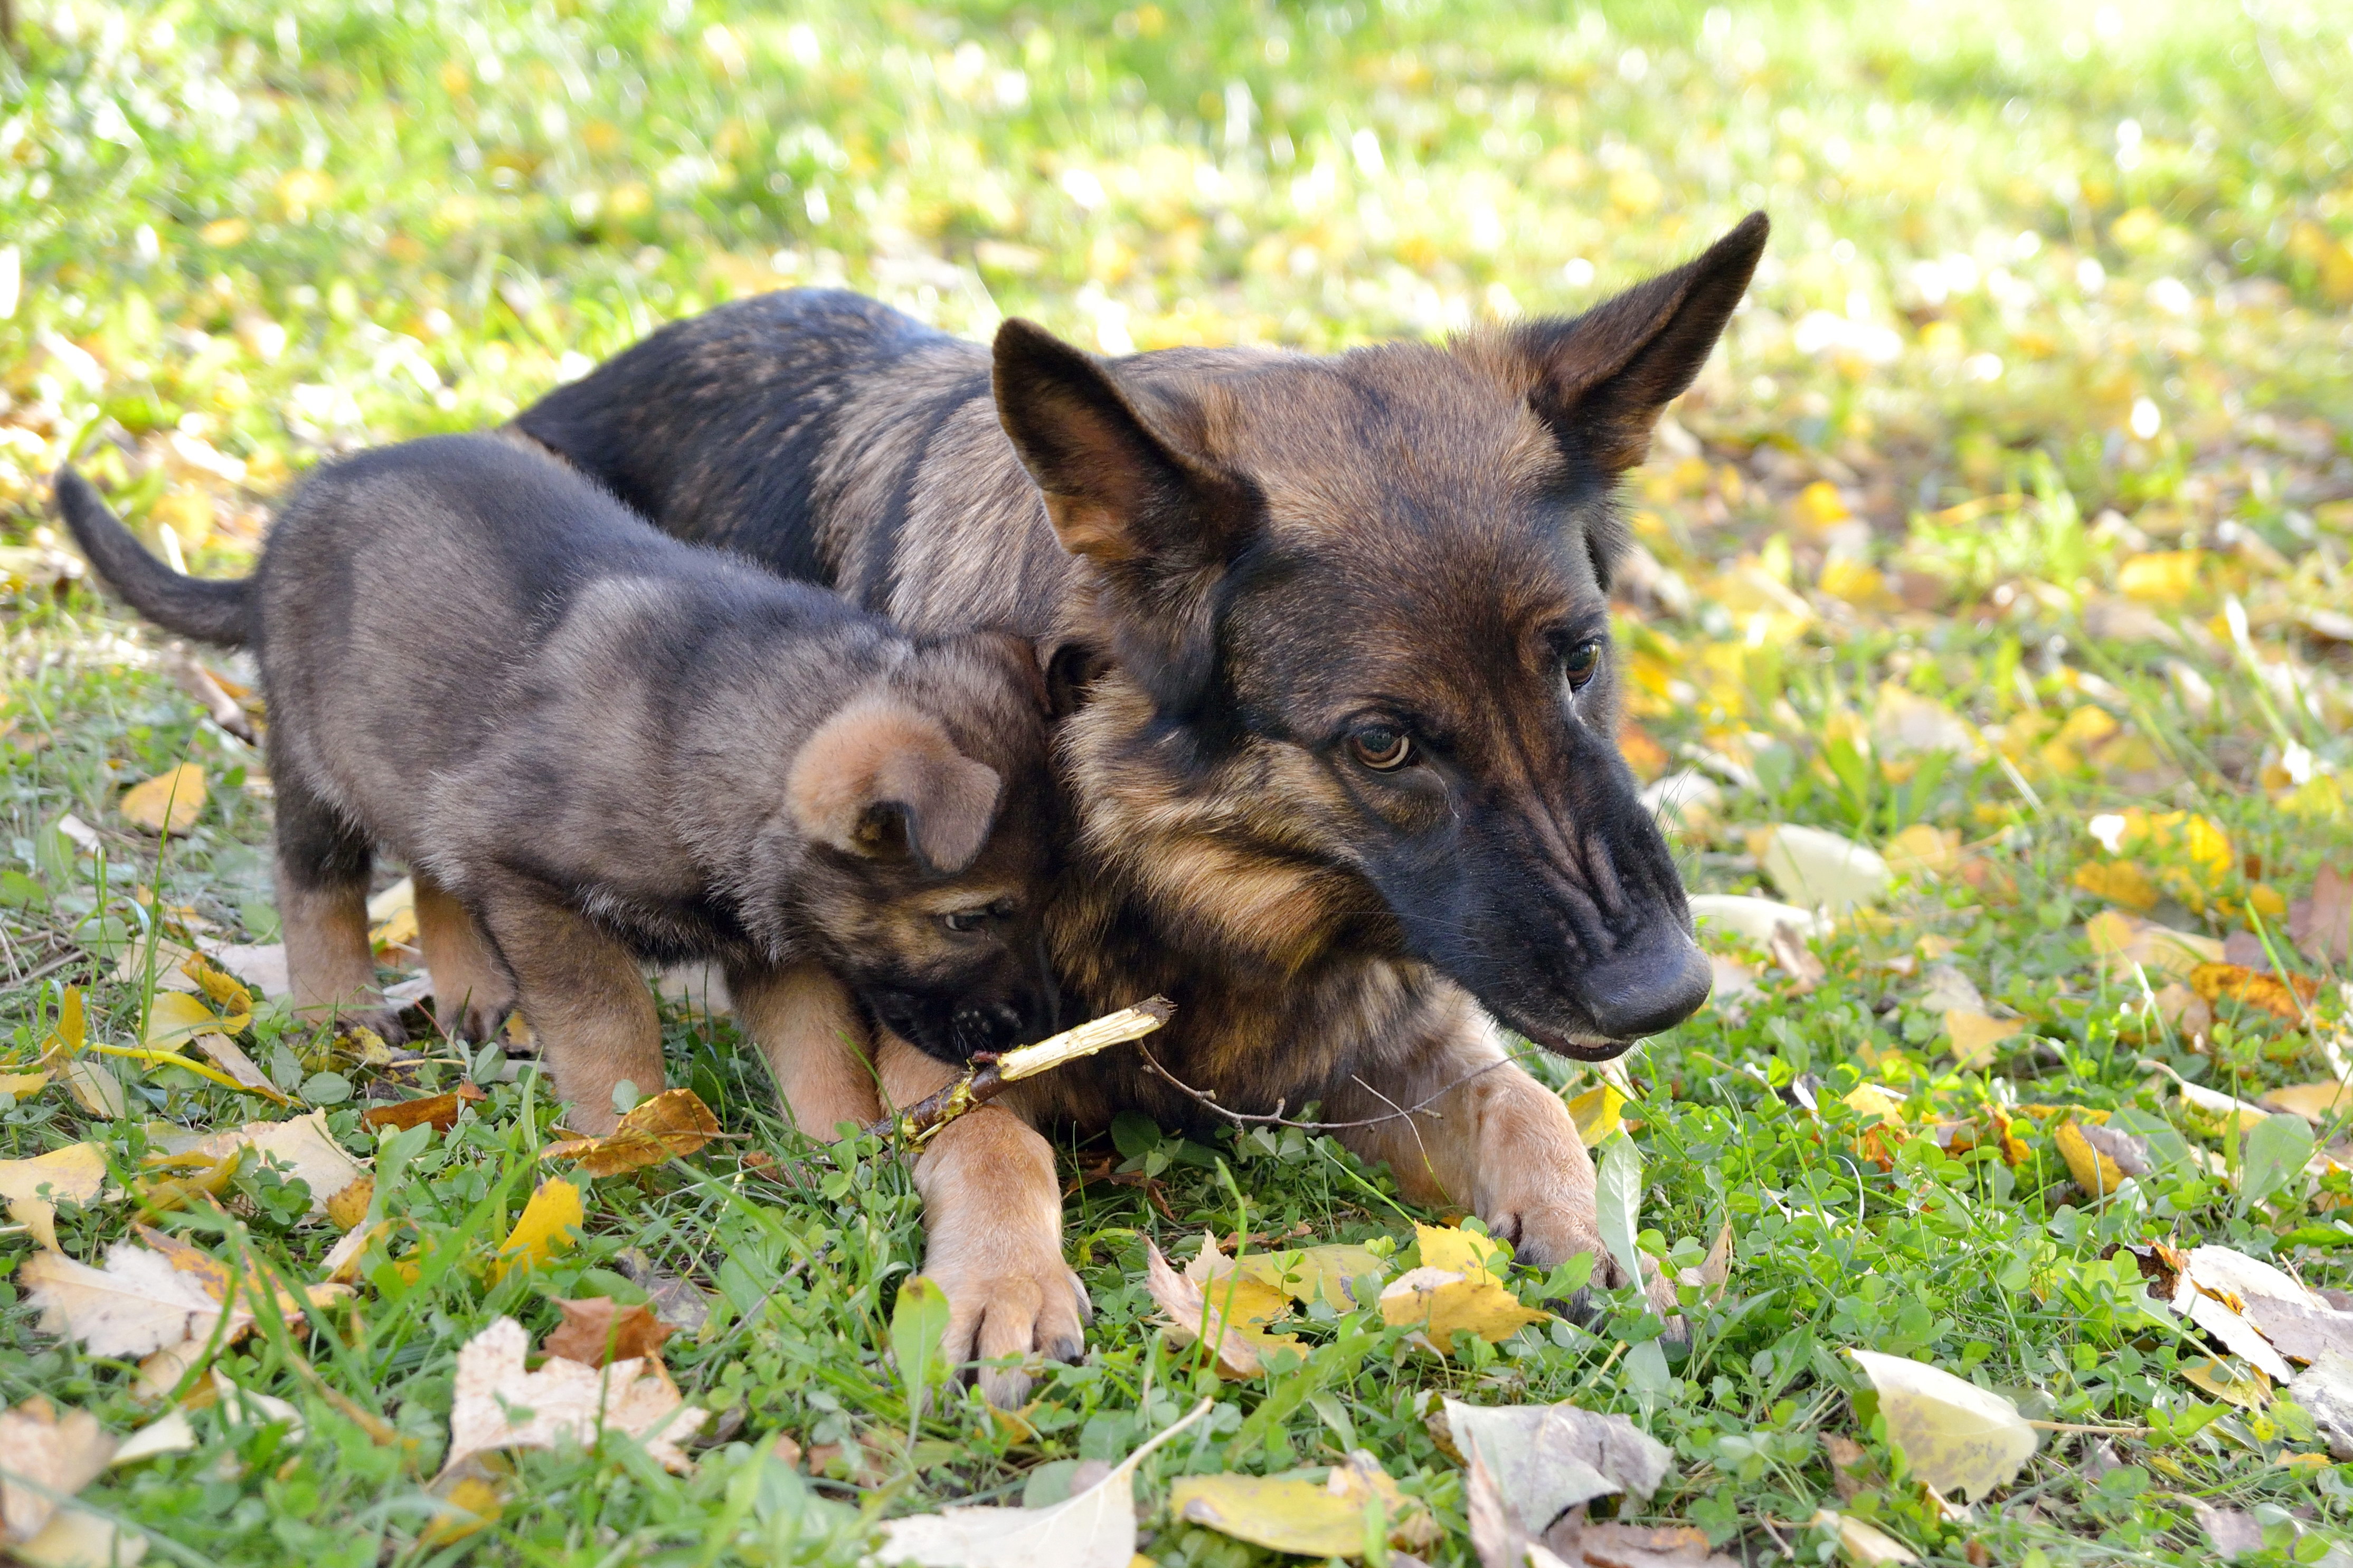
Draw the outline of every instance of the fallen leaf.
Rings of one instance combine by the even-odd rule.
[[[73,1409],[60,1415],[47,1399],[37,1395],[0,1415],[0,1535],[16,1545],[35,1539],[48,1524],[61,1500],[73,1496],[106,1468],[116,1449],[116,1440],[106,1434],[94,1415]]]
[[[1712,1302],[1721,1298],[1728,1285],[1734,1259],[1735,1235],[1728,1220],[1722,1226],[1709,1250],[1698,1267],[1683,1270],[1682,1281],[1701,1289],[1704,1300]]]
[[[1826,964],[1806,945],[1806,940],[1793,925],[1785,924],[1776,928],[1766,945],[1767,952],[1776,965],[1796,983],[1792,989],[1800,994],[1812,991],[1827,975]]]
[[[196,1035],[194,1044],[241,1088],[283,1105],[292,1106],[292,1100],[271,1082],[256,1064],[227,1036],[214,1033]]]
[[[2125,1174],[2116,1162],[2090,1145],[2082,1124],[2070,1121],[2060,1123],[2053,1132],[2054,1141],[2075,1183],[2094,1199],[2118,1191]]]
[[[2287,1383],[2293,1373],[2278,1351],[2252,1321],[2223,1301],[2192,1289],[2186,1301],[2177,1296],[2175,1309],[2185,1313],[2198,1328],[2220,1342],[2227,1352],[2242,1358],[2276,1383]]]
[[[2209,963],[2197,965],[2188,978],[2192,990],[2210,1004],[2228,999],[2263,1011],[2292,1024],[2303,1024],[2309,1018],[2309,1005],[2317,995],[2318,982],[2307,976],[2258,973],[2234,963]]]
[[[1820,1510],[1810,1521],[1815,1527],[1834,1530],[1841,1549],[1852,1562],[1868,1568],[1882,1564],[1902,1564],[1918,1563],[1918,1557],[1902,1543],[1861,1520],[1829,1510]]]
[[[585,1209],[576,1185],[562,1179],[550,1179],[536,1189],[499,1250],[499,1259],[494,1268],[494,1277],[501,1280],[512,1269],[534,1268],[575,1242],[574,1233],[585,1223]]]
[[[2037,1448],[2037,1436],[2009,1400],[1937,1368],[1900,1357],[1852,1349],[1848,1352],[1877,1389],[1889,1438],[1902,1450],[1915,1475],[1942,1492],[1963,1491],[1975,1502],[2010,1480]]]
[[[2161,899],[2161,891],[2147,871],[2136,862],[2127,860],[2092,861],[2077,866],[2070,879],[2072,887],[2142,914],[2155,908]]]
[[[2287,1393],[2310,1415],[2328,1446],[2332,1457],[2341,1461],[2353,1461],[2353,1354],[2335,1351],[2318,1357],[2305,1372],[2296,1374],[2287,1384]]]
[[[438,1506],[419,1533],[419,1544],[437,1549],[466,1539],[495,1523],[503,1512],[505,1499],[501,1479],[470,1475],[458,1478],[440,1494]]]
[[[1957,1064],[1965,1070],[1978,1070],[1992,1065],[1998,1043],[2019,1035],[2024,1027],[2022,1021],[1996,1019],[1978,1012],[1945,1011],[1942,1022]]]
[[[258,1121],[204,1140],[187,1152],[216,1159],[247,1147],[285,1167],[285,1174],[306,1183],[311,1194],[311,1215],[325,1215],[329,1201],[363,1177],[363,1168],[340,1147],[328,1129],[324,1109],[300,1117],[278,1121]]]
[[[53,1198],[66,1198],[82,1205],[95,1202],[103,1189],[106,1173],[105,1152],[95,1142],[83,1142],[29,1159],[0,1162],[0,1197],[6,1197],[10,1219],[25,1226],[33,1238],[47,1250],[58,1249]]]
[[[2200,963],[2221,961],[2223,950],[2221,942],[2165,927],[2112,909],[2085,921],[2085,931],[2095,955],[2102,959],[2111,978],[2131,982],[2137,967],[2143,972],[2186,981]]]
[[[514,1319],[502,1317],[468,1341],[459,1351],[445,1476],[479,1453],[495,1449],[554,1447],[566,1439],[589,1447],[607,1431],[619,1431],[641,1442],[649,1454],[672,1471],[684,1472],[691,1465],[678,1445],[700,1429],[709,1413],[686,1403],[658,1361],[624,1360],[600,1369],[553,1355],[534,1373],[524,1368],[529,1337]]]
[[[604,1297],[581,1300],[554,1299],[564,1322],[543,1341],[543,1352],[598,1368],[617,1361],[658,1359],[662,1342],[673,1331],[672,1326],[660,1322],[646,1303],[623,1304]],[[939,1331],[931,1336],[935,1347]]]
[[[187,1414],[176,1408],[135,1432],[120,1444],[109,1462],[111,1468],[165,1454],[193,1451],[200,1445]]]
[[[691,1283],[659,1269],[640,1247],[624,1249],[615,1259],[624,1275],[647,1292],[659,1318],[682,1331],[692,1333],[701,1330],[711,1315],[709,1300]]]
[[[1356,1557],[1366,1551],[1368,1503],[1377,1505],[1388,1528],[1385,1533],[1393,1546],[1411,1548],[1437,1539],[1434,1525],[1423,1505],[1404,1496],[1369,1452],[1353,1449],[1322,1484],[1298,1478],[1250,1476],[1233,1473],[1182,1477],[1171,1486],[1168,1505],[1171,1516],[1271,1550],[1317,1557]]]
[[[2200,1362],[2186,1362],[2179,1368],[2186,1380],[2215,1398],[2248,1410],[2263,1410],[2272,1402],[2268,1384],[2253,1372],[2215,1357]]]
[[[324,1211],[329,1222],[341,1230],[349,1232],[361,1224],[374,1204],[375,1185],[373,1176],[363,1175],[328,1200]]]
[[[1180,1349],[1205,1338],[1213,1345],[1219,1375],[1233,1381],[1259,1377],[1264,1371],[1260,1350],[1276,1344],[1295,1349],[1300,1342],[1295,1336],[1269,1336],[1251,1331],[1239,1315],[1229,1315],[1225,1298],[1243,1299],[1245,1286],[1262,1291],[1268,1288],[1236,1277],[1230,1280],[1231,1291],[1220,1289],[1219,1300],[1209,1298],[1199,1280],[1172,1268],[1153,1242],[1146,1238],[1146,1289],[1165,1315],[1165,1331]]]
[[[1955,1012],[1983,1015],[1987,1005],[1979,989],[1958,966],[1947,961],[1930,963],[1925,973],[1926,986],[1916,1005],[1924,1010],[1939,1015]]]
[[[1321,1299],[1342,1311],[1356,1306],[1351,1289],[1356,1281],[1368,1275],[1377,1278],[1387,1272],[1385,1261],[1364,1247],[1351,1244],[1325,1244],[1292,1250],[1275,1248],[1212,1265],[1213,1273],[1234,1270],[1282,1292],[1303,1306]]]
[[[284,1320],[300,1326],[305,1306],[325,1308],[352,1295],[350,1286],[330,1283],[296,1288],[258,1259],[253,1262],[262,1274],[259,1279],[248,1274],[239,1280],[238,1270],[179,1237],[143,1225],[135,1228],[139,1239],[182,1274],[195,1279],[215,1302],[228,1302],[233,1284],[240,1287],[238,1304],[241,1310],[252,1307],[257,1288],[273,1292],[276,1308]]]
[[[250,1326],[252,1315],[241,1308],[231,1310],[208,1294],[198,1280],[174,1268],[168,1257],[128,1242],[114,1243],[103,1268],[95,1268],[54,1252],[37,1253],[20,1267],[16,1279],[27,1288],[29,1303],[42,1311],[42,1331],[79,1340],[91,1355],[105,1357],[138,1357],[194,1337],[209,1338],[227,1317],[223,1343]]]
[[[1928,877],[1938,878],[1957,874],[1961,862],[1959,836],[1957,830],[1936,827],[1927,823],[1915,823],[1901,830],[1887,842],[1883,856],[1891,873],[1915,878]]]
[[[1823,829],[1785,823],[1765,830],[1758,859],[1763,872],[1783,896],[1799,904],[1820,910],[1835,919],[1858,906],[1876,903],[1884,894],[1893,878],[1887,862],[1872,848]]]
[[[1482,1271],[1469,1277],[1451,1270],[1422,1267],[1404,1273],[1384,1289],[1378,1300],[1387,1323],[1417,1328],[1428,1346],[1441,1354],[1450,1353],[1455,1332],[1468,1331],[1491,1342],[1500,1342],[1528,1324],[1548,1321],[1549,1314],[1525,1307],[1514,1293]]]
[[[207,943],[205,952],[211,960],[271,1000],[290,994],[290,982],[286,951],[283,943],[254,944],[214,943]]]
[[[118,1530],[112,1522],[70,1504],[58,1510],[37,1537],[14,1547],[13,1560],[27,1568],[132,1568],[144,1558],[150,1542],[143,1534]]]
[[[2317,875],[2310,897],[2289,905],[2288,934],[2296,946],[2316,963],[2343,965],[2353,963],[2353,876],[2335,867],[2324,867]]]
[[[614,1133],[599,1137],[570,1139],[546,1146],[542,1157],[574,1160],[585,1175],[597,1177],[629,1172],[697,1152],[721,1131],[716,1117],[691,1089],[681,1088],[665,1091],[638,1104],[622,1117]]]
[[[1605,1081],[1571,1098],[1567,1103],[1582,1145],[1588,1150],[1595,1148],[1622,1125],[1622,1112],[1627,1101],[1626,1096],[1614,1085]]]
[[[193,950],[161,936],[142,933],[126,944],[110,977],[116,983],[143,987],[148,982],[152,946],[154,985],[157,991],[195,993],[200,989],[195,980],[185,973],[185,964],[200,956]]]
[[[427,1123],[444,1132],[454,1127],[464,1105],[482,1102],[487,1097],[483,1090],[469,1083],[454,1091],[375,1105],[362,1113],[361,1124],[372,1130],[385,1128],[405,1129]]]
[[[152,832],[181,837],[191,829],[207,800],[204,770],[192,763],[183,763],[128,789],[118,805],[123,818]]]
[[[2262,1095],[2261,1103],[2269,1108],[2298,1115],[2317,1126],[2353,1113],[2353,1089],[2339,1082],[2317,1082],[2271,1089]]]
[[[2344,1311],[2274,1265],[2221,1246],[2193,1247],[2185,1257],[2172,1304],[2279,1383],[2289,1380],[2283,1358],[2316,1364],[2334,1352],[2353,1356],[2353,1312]],[[2261,1348],[2252,1351],[2240,1348],[2246,1337],[2240,1324],[2251,1326],[2262,1339]]]
[[[102,1120],[119,1120],[128,1114],[128,1101],[121,1082],[111,1072],[90,1059],[72,1059],[59,1062],[54,1069],[78,1105],[90,1115]]]
[[[1093,1486],[1049,1509],[969,1507],[883,1521],[884,1541],[876,1557],[883,1563],[913,1563],[931,1568],[1128,1568],[1136,1554],[1136,1524],[1133,1496],[1133,1475],[1144,1458],[1207,1415],[1214,1402],[1205,1397],[1189,1413],[1135,1450]]]
[[[1290,1292],[1224,1256],[1214,1236],[1205,1232],[1202,1246],[1184,1271],[1184,1278],[1206,1296],[1219,1313],[1229,1322],[1248,1326],[1260,1326],[1289,1313],[1292,1298]]]
[[[2263,1528],[2250,1513],[2238,1510],[2217,1508],[2198,1498],[2190,1497],[2187,1500],[2212,1550],[2226,1559],[2264,1550]]]
[[[1828,935],[1832,928],[1831,921],[1808,910],[1772,900],[1746,895],[1694,894],[1686,901],[1703,940],[1713,931],[1735,934],[1760,947],[1769,942],[1778,928],[1788,925],[1808,938]]]
[[[1502,1243],[1488,1236],[1455,1227],[1416,1224],[1417,1243],[1420,1266],[1456,1272],[1470,1278],[1503,1279],[1508,1269],[1509,1251]]]
[[[1442,1402],[1448,1430],[1456,1450],[1468,1459],[1475,1451],[1494,1485],[1509,1528],[1529,1537],[1540,1536],[1566,1510],[1601,1497],[1626,1491],[1646,1500],[1657,1490],[1672,1461],[1672,1452],[1623,1416],[1586,1411],[1567,1403],[1542,1405],[1474,1406],[1448,1398]]]
[[[158,992],[151,1000],[142,1043],[152,1049],[176,1052],[203,1033],[235,1034],[250,1026],[249,1011],[227,1019],[214,1014],[198,996],[181,991]]]
[[[1575,1531],[1573,1543],[1567,1530],[1557,1526],[1542,1549],[1554,1547],[1555,1540],[1571,1551],[1557,1551],[1555,1562],[1581,1563],[1587,1568],[1739,1568],[1737,1559],[1710,1550],[1704,1531],[1690,1526],[1641,1527],[1606,1522],[1583,1524]]]
[[[1549,1568],[1536,1559],[1535,1554],[1547,1549],[1531,1540],[1530,1532],[1517,1526],[1481,1452],[1474,1447],[1466,1455],[1465,1512],[1469,1536],[1482,1568]]]

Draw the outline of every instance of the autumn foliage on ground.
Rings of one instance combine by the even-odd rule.
[[[1376,5],[730,8],[686,0],[487,0],[466,7],[61,1],[26,7],[0,86],[0,1538],[25,1562],[1007,1563],[1236,1568],[1300,1558],[1463,1564],[2345,1560],[2353,1450],[2353,464],[2345,368],[2353,342],[2353,105],[2342,16],[2273,5],[1819,7],[1778,19],[1719,9]],[[1598,1150],[1604,1240],[1625,1266],[1675,1285],[1677,1323],[1620,1289],[1564,1316],[1590,1265],[1528,1271],[1460,1214],[1417,1212],[1333,1142],[1294,1127],[1184,1137],[1134,1116],[1062,1156],[1069,1247],[1097,1309],[1085,1364],[1044,1368],[1028,1408],[991,1412],[941,1365],[916,1194],[881,1140],[812,1151],[779,1126],[765,1075],[690,984],[664,1002],[672,1086],[609,1140],[568,1140],[517,1036],[409,1054],[291,1021],[268,868],[267,714],[247,663],[179,647],[109,606],[47,519],[46,477],[73,452],[156,549],[215,574],[244,570],[275,500],[316,461],[361,443],[491,424],[660,322],[757,289],[836,282],[969,333],[1018,311],[1110,353],[1212,341],[1332,347],[1588,305],[1760,207],[1777,226],[1749,301],[1626,496],[1639,550],[1621,584],[1628,756],[1675,839],[1718,981],[1709,1009],[1605,1071],[1537,1059]],[[385,982],[416,989],[415,914],[392,867],[370,911]]]

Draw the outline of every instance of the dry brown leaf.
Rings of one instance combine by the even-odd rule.
[[[125,819],[153,833],[179,836],[188,833],[207,801],[205,771],[192,763],[183,763],[132,787],[122,797],[118,807]]]
[[[606,1431],[618,1431],[640,1441],[649,1454],[672,1471],[684,1472],[691,1464],[678,1445],[691,1436],[708,1418],[708,1413],[686,1402],[658,1361],[618,1361],[601,1370],[559,1357],[549,1359],[536,1373],[525,1369],[529,1338],[514,1319],[502,1317],[468,1341],[459,1352],[445,1476],[483,1451],[520,1447],[552,1447],[567,1439],[588,1447]]]
[[[106,1167],[104,1152],[97,1143],[85,1142],[28,1159],[0,1162],[0,1196],[7,1200],[9,1218],[23,1225],[39,1246],[56,1251],[54,1198],[65,1198],[85,1205],[97,1200],[105,1185]]]
[[[454,1091],[377,1105],[362,1113],[361,1123],[374,1131],[387,1127],[403,1130],[422,1124],[428,1124],[444,1132],[455,1126],[464,1105],[481,1102],[487,1098],[483,1090],[469,1083]]]
[[[1792,978],[1792,993],[1802,994],[1814,989],[1827,975],[1827,967],[1811,950],[1795,927],[1786,924],[1777,926],[1766,945],[1767,952],[1777,966]]]
[[[625,1305],[605,1297],[582,1300],[553,1299],[565,1321],[543,1342],[543,1352],[598,1368],[624,1360],[659,1361],[661,1342],[674,1331],[670,1325],[660,1322],[648,1305],[640,1303]]]
[[[225,1315],[229,1319],[223,1343],[243,1332],[253,1321],[249,1310],[225,1308],[195,1278],[175,1269],[167,1257],[126,1241],[111,1247],[104,1268],[94,1268],[57,1253],[38,1253],[21,1265],[16,1279],[29,1289],[29,1303],[42,1311],[42,1330],[77,1339],[93,1356],[139,1357],[193,1338],[208,1340]]]
[[[2291,903],[2288,914],[2288,936],[2316,963],[2342,965],[2353,963],[2353,876],[2334,867],[2326,867],[2317,874],[2310,898]]]
[[[1711,1551],[1705,1532],[1692,1526],[1641,1527],[1608,1522],[1561,1526],[1545,1541],[1547,1547],[1567,1563],[1582,1563],[1587,1568],[1738,1568],[1737,1559]]]
[[[546,1146],[542,1157],[574,1160],[586,1176],[596,1177],[629,1172],[697,1152],[721,1131],[716,1117],[691,1089],[681,1088],[659,1093],[626,1112],[613,1133],[600,1137],[570,1139]]]
[[[47,1526],[58,1507],[57,1498],[70,1498],[99,1475],[112,1459],[117,1445],[90,1413],[72,1409],[61,1416],[47,1399],[37,1395],[0,1415],[0,1535],[14,1545],[31,1541]]]
[[[134,1227],[141,1241],[168,1260],[175,1270],[195,1279],[215,1301],[227,1301],[233,1283],[239,1286],[239,1302],[249,1309],[256,1298],[253,1292],[259,1285],[273,1291],[278,1312],[290,1324],[300,1327],[305,1307],[326,1308],[352,1295],[350,1286],[332,1282],[303,1287],[300,1292],[256,1259],[263,1276],[259,1280],[248,1275],[240,1281],[228,1264],[174,1235],[144,1225]]]
[[[1443,1403],[1448,1438],[1471,1469],[1494,1489],[1504,1540],[1538,1538],[1562,1513],[1602,1497],[1626,1491],[1646,1500],[1656,1491],[1672,1461],[1672,1452],[1622,1416],[1587,1411],[1567,1403],[1546,1405],[1474,1406],[1448,1398]]]

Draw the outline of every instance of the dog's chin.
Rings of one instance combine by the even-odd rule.
[[[1564,1032],[1533,1026],[1524,1020],[1503,1015],[1500,1020],[1509,1028],[1550,1053],[1579,1061],[1595,1062],[1612,1060],[1625,1054],[1638,1041],[1615,1039],[1592,1032]]]

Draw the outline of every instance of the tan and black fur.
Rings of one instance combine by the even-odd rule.
[[[524,413],[518,428],[600,478],[668,531],[830,585],[913,627],[1006,625],[1040,639],[1064,707],[1056,758],[1077,817],[1069,867],[1046,913],[1050,948],[1065,986],[1093,1011],[1165,992],[1181,1010],[1146,1046],[1178,1077],[1240,1111],[1318,1102],[1335,1121],[1435,1103],[1345,1135],[1418,1198],[1471,1205],[1534,1263],[1599,1249],[1591,1165],[1559,1100],[1514,1066],[1492,1018],[1555,1052],[1604,1059],[1700,1006],[1709,986],[1673,865],[1614,746],[1617,704],[1606,595],[1625,537],[1614,493],[1665,405],[1690,384],[1743,292],[1767,234],[1757,214],[1697,259],[1579,316],[1319,357],[1266,350],[1172,350],[1103,362],[1016,321],[987,350],[930,331],[874,302],[830,290],[771,294],[671,325]],[[918,1167],[955,1354],[1076,1353],[1085,1306],[1059,1257],[1052,1163],[1032,1125],[1100,1126],[1122,1108],[1196,1125],[1210,1115],[1124,1050],[1051,1076],[944,1132]],[[936,1069],[883,1043],[885,1089],[903,1097],[936,1081]],[[995,1395],[1018,1397],[1018,1373],[991,1379]]]
[[[212,583],[178,575],[150,556],[76,472],[58,475],[58,501],[78,540],[106,579],[149,618],[184,634],[256,647],[269,710],[279,891],[296,1006],[401,1036],[376,987],[364,909],[374,851],[386,847],[411,864],[423,944],[444,1029],[483,1039],[518,1002],[539,1037],[574,1126],[608,1130],[621,1082],[655,1093],[664,1071],[643,962],[716,961],[802,1126],[818,1134],[880,1111],[871,1075],[854,1053],[869,1017],[945,1060],[1038,1037],[1047,1008],[1037,897],[1053,833],[1043,687],[1029,644],[994,632],[912,638],[833,595],[664,536],[564,464],[512,438],[449,436],[374,451],[332,465],[306,482],[280,514],[252,578]]]

